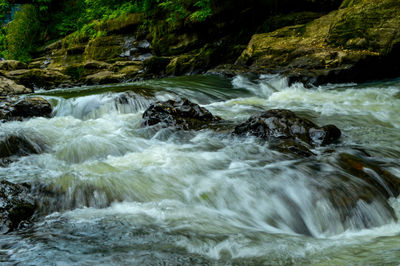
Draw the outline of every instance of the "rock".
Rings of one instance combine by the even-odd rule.
[[[12,231],[18,228],[24,221],[28,221],[34,213],[36,208],[36,205],[33,197],[30,195],[29,190],[26,186],[11,183],[4,180],[0,182],[0,233],[6,233]]]
[[[307,147],[305,144],[294,141],[296,140],[288,139],[284,139],[279,141],[270,143],[269,149],[270,148],[276,150],[280,152],[294,155],[302,157],[309,157],[315,155],[314,153],[310,151],[310,147]]]
[[[50,117],[52,111],[52,107],[48,101],[41,97],[26,97],[16,102],[13,106],[14,110],[13,109],[12,115],[16,117],[24,117],[22,118],[37,117],[39,116],[44,117]]]
[[[0,100],[0,121],[20,120],[24,118],[37,117],[39,116],[44,117],[50,117],[52,110],[50,103],[42,97],[35,96],[33,97],[25,97],[21,98],[15,97],[6,97]]]
[[[93,60],[88,60],[90,61],[85,62],[83,66],[84,69],[87,70],[99,70],[108,69],[110,66],[111,65],[105,62]]]
[[[9,71],[17,70],[22,69],[26,69],[28,68],[27,64],[24,63],[19,61],[13,60],[2,60],[4,61],[0,61],[0,70]]]
[[[20,85],[19,85],[14,81],[7,78],[3,77],[0,76],[0,96],[16,95],[21,94],[32,93],[33,91],[34,90],[24,87],[26,86]]]
[[[44,69],[22,69],[18,70],[10,71],[5,74],[6,77],[13,80],[17,83],[25,86],[29,88],[33,88],[37,87],[45,89],[52,89],[60,86],[66,84],[72,83],[69,77],[56,70]]]
[[[223,52],[220,47],[216,47],[212,45],[206,45],[200,49],[193,50],[189,53],[179,55],[172,58],[169,63],[165,68],[165,74],[177,76],[177,75],[190,74],[201,73],[206,71],[211,68],[219,64],[221,60],[220,55]]]
[[[250,72],[250,70],[244,66],[231,64],[224,64],[216,67],[207,71],[208,74],[214,74],[223,76],[229,78],[233,78],[234,76],[244,74]],[[257,71],[252,71],[252,73],[257,74]]]
[[[339,154],[338,163],[341,168],[346,172],[360,179],[366,183],[374,187],[383,195],[387,198],[392,197],[396,197],[400,195],[400,178],[395,176],[389,172],[381,168],[378,164],[374,163],[371,159],[360,155],[356,156],[355,154],[345,153]]]
[[[396,0],[384,0],[379,1],[363,0],[359,1],[350,1],[342,6],[343,8],[328,14],[307,24],[285,27],[270,33],[254,34],[246,49],[236,62],[252,69],[268,73],[281,73],[289,76],[292,82],[300,81],[304,83],[318,84],[332,82],[361,82],[375,79],[397,77],[400,70],[400,64],[397,59],[400,52],[400,35],[397,30],[400,26],[400,2]]]
[[[249,135],[259,137],[270,141],[278,139],[288,139],[299,140],[310,145],[325,145],[330,144],[336,141],[340,138],[341,132],[336,126],[332,125],[321,127],[318,126],[309,120],[299,117],[294,113],[288,110],[282,109],[273,109],[262,113],[254,115],[245,122],[237,126],[232,134],[242,136]]]
[[[164,102],[157,102],[153,104],[144,112],[142,126],[150,126],[157,125],[161,127],[171,127],[184,130],[193,130],[205,128],[210,124],[221,120],[221,118],[214,116],[206,109],[186,99],[182,99],[177,101],[171,100]]]
[[[84,55],[86,60],[90,60],[103,61],[108,62],[122,57],[120,56],[124,51],[124,46],[125,40],[124,36],[118,35],[108,36],[100,37],[90,40],[86,46]]]
[[[164,75],[165,73],[166,66],[170,63],[171,59],[167,57],[163,57],[153,56],[143,62],[144,66],[144,68],[147,74]]]
[[[35,141],[35,143],[28,139],[23,136],[15,135],[9,135],[0,137],[0,166],[3,167],[14,161],[20,157],[27,156],[33,154],[39,154],[43,152],[45,148],[45,144],[40,140]]]
[[[387,200],[387,198],[375,187],[372,184],[360,182],[345,175],[337,174],[331,174],[322,178],[326,180],[321,180],[321,185],[317,190],[325,192],[320,194],[330,201],[332,205],[338,212],[343,224],[351,227],[352,222],[347,222],[356,219],[357,221],[357,228],[369,228],[383,225],[381,221],[376,221],[375,217],[371,217],[370,213],[364,209],[363,204],[369,205],[373,203],[378,204],[380,216],[385,220],[397,220],[397,218],[394,210]],[[327,187],[327,178],[329,184]]]
[[[108,70],[103,70],[105,71],[98,72],[92,75],[87,76],[83,78],[84,82],[89,85],[94,84],[104,84],[117,83],[123,80],[125,76],[124,74],[116,73],[113,72]]]

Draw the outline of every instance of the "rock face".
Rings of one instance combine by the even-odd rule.
[[[33,198],[29,193],[29,189],[27,187],[20,185],[11,183],[3,180],[4,181],[0,181],[0,233],[6,233],[12,231],[22,226],[22,223],[27,221],[31,218],[35,211],[36,207],[35,202]]]
[[[0,96],[5,96],[22,94],[31,93],[33,92],[33,90],[22,85],[19,85],[14,81],[7,78],[3,77],[0,76]]]
[[[248,135],[259,137],[268,140],[286,139],[299,140],[310,145],[325,145],[330,144],[338,140],[341,136],[341,132],[335,125],[329,125],[321,127],[306,119],[298,117],[296,114],[288,110],[282,109],[274,109],[252,116],[244,123],[236,127],[233,133],[235,135],[243,136]]]
[[[211,123],[222,120],[218,117],[214,116],[207,110],[197,104],[193,103],[186,99],[176,101],[170,100],[163,102],[157,102],[153,104],[144,112],[142,126],[151,126],[156,125],[162,127],[169,127],[186,130],[193,130],[205,128]]]
[[[46,117],[50,117],[52,110],[52,108],[49,102],[43,98],[35,96],[36,97],[25,97],[21,98],[15,97],[6,97],[0,98],[0,121],[20,120],[24,118],[38,117],[39,116]]]
[[[289,76],[293,82],[298,81],[317,84],[331,82],[360,82],[375,79],[398,76],[400,69],[400,64],[397,59],[400,52],[400,34],[398,30],[400,26],[400,2],[396,0],[362,0],[358,1],[344,1],[340,9],[304,25],[288,26],[270,33],[257,34],[253,36],[247,48],[238,59],[237,63],[248,67],[252,70],[263,72],[282,73]]]
[[[22,69],[26,69],[27,67],[28,66],[24,63],[19,61],[13,60],[2,60],[4,61],[0,61],[0,70],[4,71],[10,71]]]
[[[9,71],[5,73],[5,76],[10,79],[15,81],[16,83],[20,84],[29,88],[35,88],[35,87],[47,89],[51,89],[55,88],[64,84],[71,84],[71,78],[63,74],[57,70],[51,69],[19,69],[17,70]]]

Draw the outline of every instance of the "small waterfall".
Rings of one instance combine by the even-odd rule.
[[[66,116],[70,115],[79,119],[95,119],[111,113],[118,113],[123,114],[140,112],[145,110],[154,100],[150,98],[136,94],[132,92],[126,92],[128,93],[114,94],[109,93],[98,95],[91,95],[77,98],[67,99],[61,99],[55,107],[54,112],[55,116]]]

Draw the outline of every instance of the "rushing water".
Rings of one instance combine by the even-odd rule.
[[[0,124],[2,134],[19,134],[34,142],[39,140],[45,143],[46,153],[24,157],[5,168],[0,168],[0,178],[15,182],[39,182],[60,187],[66,195],[54,203],[55,211],[37,220],[33,226],[24,231],[0,236],[0,262],[25,265],[68,264],[88,265],[135,264],[165,265],[222,264],[316,264],[320,265],[355,264],[397,264],[400,259],[400,225],[384,209],[381,202],[356,202],[354,214],[344,221],[329,201],[321,188],[345,181],[328,177],[341,172],[337,165],[337,151],[348,151],[350,147],[366,150],[383,168],[400,177],[400,80],[360,85],[328,85],[307,90],[300,84],[288,86],[286,80],[276,76],[264,76],[253,78],[238,76],[231,80],[210,76],[192,76],[99,87],[87,87],[36,93],[47,98],[54,107],[54,117]],[[270,108],[286,108],[321,125],[335,123],[343,132],[340,144],[314,150],[316,157],[301,159],[269,149],[268,143],[252,138],[234,138],[229,133],[235,125],[246,120],[250,115]],[[194,132],[176,132],[166,129],[156,132],[153,128],[140,128],[142,112],[154,101],[179,98],[186,97],[228,121],[225,129]],[[388,201],[400,217],[400,200],[392,198]],[[130,91],[130,97],[123,96],[125,91]]]

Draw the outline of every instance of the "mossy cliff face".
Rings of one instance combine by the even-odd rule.
[[[358,1],[344,1],[341,9],[332,12],[307,24],[286,27],[270,33],[258,34],[253,36],[248,46],[239,58],[236,63],[249,67],[252,71],[282,73],[292,77],[292,81],[299,81],[315,83],[361,81],[397,76],[400,71],[400,64],[397,59],[400,54],[400,1],[394,0],[360,0]]]

